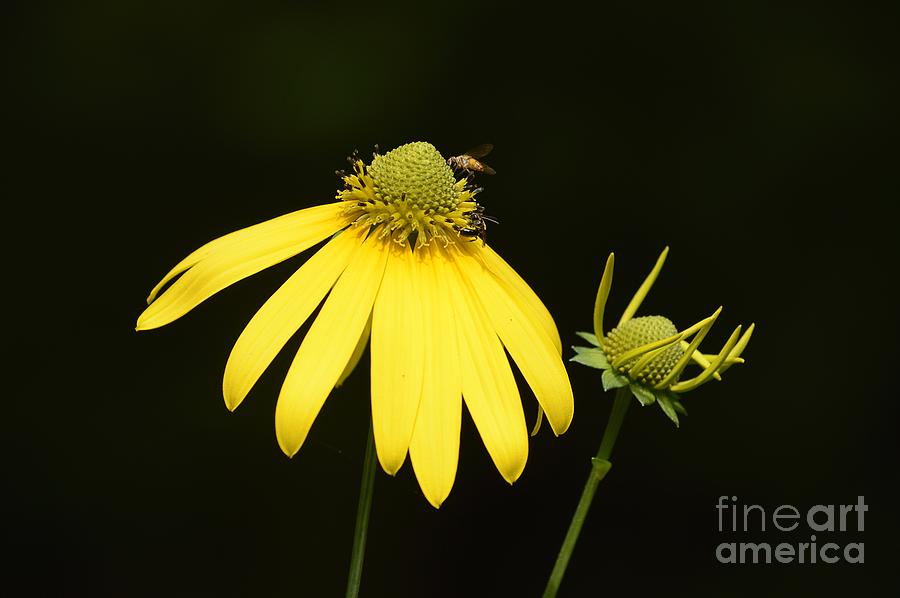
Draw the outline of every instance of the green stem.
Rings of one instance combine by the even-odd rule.
[[[356,598],[359,592],[368,527],[374,488],[374,476],[376,469],[376,455],[372,427],[370,423],[364,460],[360,491],[349,574],[347,583],[346,598]]]
[[[596,456],[592,461],[592,468],[571,522],[544,592],[543,598],[554,598],[562,581],[563,577],[599,484],[609,469],[609,460],[620,429],[632,399],[628,385],[618,389],[609,419],[603,434],[600,447]]]

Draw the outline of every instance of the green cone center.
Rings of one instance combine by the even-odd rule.
[[[412,205],[428,213],[445,214],[455,209],[459,203],[460,191],[452,169],[432,144],[425,142],[412,142],[397,148],[383,155],[376,155],[368,169],[369,173],[374,181],[375,191],[386,203],[397,203],[406,200]]]
[[[662,316],[645,316],[632,319],[610,331],[603,341],[603,350],[610,362],[614,361],[623,353],[655,341],[661,340],[677,334],[678,330],[670,320]],[[662,381],[670,372],[684,353],[681,344],[677,343],[664,350],[657,356],[636,376],[639,382],[652,385]],[[627,372],[640,358],[635,358],[625,362],[619,368],[619,372]]]

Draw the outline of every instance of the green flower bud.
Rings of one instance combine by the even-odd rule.
[[[609,361],[614,361],[623,353],[650,343],[668,338],[678,333],[674,324],[668,319],[662,316],[645,316],[629,320],[612,330],[603,341],[603,349]],[[648,363],[636,376],[638,381],[653,386],[663,380],[676,365],[684,352],[680,344],[674,344],[668,347]],[[627,372],[640,359],[636,357],[626,361],[617,369],[621,372]]]
[[[574,347],[576,354],[572,360],[603,371],[602,383],[605,390],[628,387],[636,399],[643,405],[658,403],[665,414],[678,426],[679,422],[678,414],[685,415],[686,411],[680,401],[681,395],[713,379],[721,380],[721,374],[733,365],[745,363],[741,355],[748,343],[755,327],[752,323],[741,336],[742,326],[737,326],[717,354],[706,354],[699,351],[699,346],[722,311],[721,306],[709,316],[681,331],[668,319],[662,316],[634,317],[655,282],[668,254],[667,246],[657,260],[656,264],[635,293],[622,315],[617,326],[604,335],[604,314],[612,282],[614,255],[609,255],[598,289],[594,311],[594,332],[578,332],[592,347]],[[699,366],[701,371],[685,380],[680,380],[685,368],[691,364]]]

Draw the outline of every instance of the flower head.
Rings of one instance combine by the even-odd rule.
[[[634,317],[641,304],[651,289],[666,259],[669,250],[666,246],[653,268],[629,303],[615,328],[604,334],[604,312],[612,281],[614,261],[614,255],[610,254],[602,276],[595,304],[594,319],[594,333],[578,332],[579,336],[591,343],[593,347],[573,347],[577,353],[571,360],[603,370],[602,381],[605,390],[628,386],[635,398],[643,405],[658,403],[667,416],[678,426],[678,413],[687,414],[679,396],[713,379],[721,380],[721,374],[733,365],[745,362],[741,355],[749,341],[755,327],[752,323],[742,335],[739,324],[717,354],[710,355],[699,352],[700,344],[722,311],[721,306],[711,315],[680,332],[668,318],[659,315]],[[692,364],[699,366],[702,371],[687,379],[681,378],[686,368]]]
[[[560,339],[550,313],[519,275],[489,245],[466,234],[483,224],[475,190],[465,178],[457,180],[452,169],[432,145],[416,141],[374,158],[369,165],[356,158],[334,202],[301,210],[232,233],[204,245],[176,265],[153,290],[136,326],[139,331],[171,323],[223,288],[327,240],[265,303],[239,336],[225,367],[223,391],[227,408],[236,409],[281,349],[324,299],[286,375],[276,406],[275,427],[280,448],[290,457],[298,451],[329,393],[351,373],[370,341],[372,426],[379,460],[386,473],[396,474],[408,454],[425,497],[437,508],[453,486],[457,465],[463,400],[497,469],[510,484],[520,476],[527,458],[528,439],[519,392],[506,353],[513,357],[557,435],[565,431],[573,415],[573,395],[562,360]]]

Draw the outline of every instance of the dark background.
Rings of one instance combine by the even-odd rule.
[[[585,7],[552,2],[536,8],[475,2],[419,4],[148,2],[122,1],[7,5],[3,10],[7,91],[4,229],[7,310],[3,440],[7,585],[18,595],[339,596],[344,589],[368,416],[368,361],[327,402],[300,454],[288,461],[276,446],[273,424],[275,397],[300,336],[294,339],[234,415],[224,409],[220,379],[231,345],[256,309],[305,258],[296,258],[228,288],[176,323],[145,334],[132,331],[148,289],[180,258],[211,238],[289,211],[331,200],[347,153],[428,139],[447,156],[488,140],[497,146],[489,162],[498,172],[480,198],[501,224],[490,227],[490,243],[530,282],[554,315],[566,345],[575,343],[574,331],[590,329],[594,293],[608,251],[618,255],[609,314],[619,314],[665,244],[673,253],[641,313],[664,313],[683,328],[722,304],[726,309],[704,347],[711,352],[737,323],[758,323],[743,366],[686,397],[690,415],[677,431],[656,408],[633,408],[559,595],[663,592],[678,595],[890,594],[896,547],[895,459],[897,330],[893,207],[897,199],[895,8],[847,4],[604,2]],[[438,511],[422,498],[408,463],[394,480],[378,472],[362,596],[538,596],[543,588],[610,410],[596,372],[570,363],[577,413],[569,432],[557,440],[547,428],[532,441],[528,467],[512,488],[499,477],[466,414],[457,485]],[[864,533],[833,534],[837,542],[866,541],[865,565],[721,565],[714,558],[721,541],[806,542],[809,534],[719,534],[714,506],[720,494],[765,506],[852,503],[862,494],[870,506]],[[525,389],[526,416],[534,417],[534,400]]]

